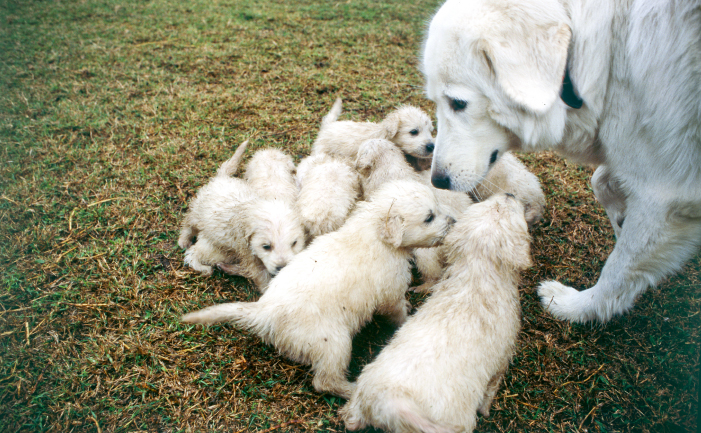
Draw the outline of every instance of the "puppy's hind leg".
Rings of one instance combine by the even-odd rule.
[[[346,377],[348,366],[350,362],[351,356],[352,343],[350,335],[338,335],[332,336],[322,337],[321,347],[316,348],[316,358],[312,362],[312,369],[314,373],[313,386],[317,392],[327,392],[345,399],[349,399],[352,393],[355,388],[355,384],[349,382]]]
[[[654,198],[629,196],[627,200],[626,219],[614,249],[609,257],[595,286],[581,292],[554,281],[541,283],[538,290],[542,305],[557,318],[583,323],[596,320],[604,322],[632,308],[634,302],[649,286],[657,284],[662,278],[678,270],[695,252],[701,243],[701,218],[692,212],[687,212],[689,208],[701,208],[698,203],[682,206],[673,203],[655,202]]]
[[[401,326],[405,322],[412,307],[408,300],[407,302],[403,297],[394,304],[380,307],[377,310],[378,313],[384,315],[389,319],[397,326]]]
[[[505,368],[493,376],[487,386],[482,400],[478,408],[478,412],[485,417],[489,416],[491,404],[499,388],[502,379],[505,373],[506,369]]]

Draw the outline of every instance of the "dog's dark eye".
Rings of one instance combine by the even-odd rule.
[[[449,100],[451,109],[457,112],[464,110],[467,106],[467,101],[465,101],[457,99],[450,98]]]
[[[410,134],[413,136],[417,136],[419,134],[419,130],[418,129],[414,129],[410,131]]]
[[[297,241],[295,241],[292,243],[292,247],[295,247],[297,243]]]
[[[272,248],[270,244],[265,244],[264,246],[263,244],[263,249],[267,251],[271,250]]]
[[[426,218],[424,222],[427,224],[432,222],[434,220],[435,216],[433,212],[431,212],[427,218]]]
[[[498,155],[498,150],[496,150],[491,154],[489,163],[490,165],[495,163]]]

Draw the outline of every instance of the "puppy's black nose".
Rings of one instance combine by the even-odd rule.
[[[450,177],[445,175],[438,174],[434,174],[431,179],[431,182],[434,187],[441,189],[449,190],[451,186]]]
[[[281,265],[276,267],[276,272],[278,272],[282,269],[283,269],[285,265]]]
[[[426,143],[425,149],[426,153],[432,153],[435,147],[434,143],[428,143],[427,145]]]

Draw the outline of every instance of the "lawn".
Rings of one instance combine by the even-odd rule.
[[[0,0],[0,431],[113,432],[158,431],[345,431],[336,413],[344,401],[314,392],[308,368],[288,361],[252,335],[227,324],[206,328],[179,323],[181,314],[225,300],[256,300],[258,293],[245,279],[218,273],[208,278],[188,270],[176,243],[181,219],[191,198],[241,142],[250,138],[249,155],[258,148],[277,147],[299,159],[308,154],[320,121],[337,96],[345,99],[343,119],[378,120],[401,103],[417,105],[432,113],[433,105],[424,98],[418,58],[427,22],[441,2],[190,0]],[[594,284],[615,240],[604,210],[596,203],[589,182],[593,169],[572,164],[550,153],[519,155],[541,181],[549,203],[543,221],[532,229],[534,267],[524,272],[520,288],[523,317],[518,351],[488,418],[479,420],[477,432],[695,432],[697,419],[701,293],[698,256],[678,274],[641,296],[632,312],[603,325],[573,325],[553,319],[541,309],[534,288],[540,280],[556,279],[581,289]],[[356,338],[351,374],[355,377],[394,332],[389,323],[378,317]],[[413,305],[421,305],[422,296],[410,295]]]

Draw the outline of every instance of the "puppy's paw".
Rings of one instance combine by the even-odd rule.
[[[251,276],[243,274],[247,274],[241,266],[234,264],[230,264],[220,263],[216,265],[220,270],[230,275],[242,276],[248,278]]]
[[[433,287],[436,283],[436,281],[430,280],[432,281],[427,281],[418,286],[411,287],[409,290],[413,292],[418,293],[426,294],[431,293]]]
[[[586,291],[582,292],[578,291],[572,287],[566,286],[556,281],[548,281],[540,284],[537,291],[544,309],[551,313],[556,318],[573,322],[583,323],[591,321],[597,318],[595,314],[589,308],[590,303]]]

